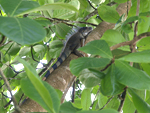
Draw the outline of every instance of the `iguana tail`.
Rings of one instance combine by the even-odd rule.
[[[71,54],[71,51],[66,51],[68,52],[63,51],[65,52],[62,52],[60,56],[58,58],[55,64],[54,63],[52,67],[50,67],[50,68],[42,79],[43,81],[47,79],[50,74],[56,69],[57,69],[57,67],[61,65],[66,58]]]

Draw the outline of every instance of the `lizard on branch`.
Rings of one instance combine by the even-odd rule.
[[[63,48],[61,53],[56,62],[46,73],[42,80],[46,80],[49,75],[60,65],[61,65],[64,60],[72,53],[74,53],[76,55],[82,57],[80,56],[84,56],[78,51],[77,50],[78,48],[84,46],[85,41],[87,37],[92,30],[92,27],[80,27],[82,28],[74,29],[73,32],[67,34],[66,38],[66,42],[64,44],[64,48]]]

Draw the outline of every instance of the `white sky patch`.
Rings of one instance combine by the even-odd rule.
[[[46,64],[47,64],[47,60],[40,60],[40,62],[37,66],[38,69],[43,67],[43,63]]]
[[[66,95],[65,99],[66,101],[70,101],[71,99],[72,92],[73,88],[71,87],[70,87]],[[79,88],[82,90],[86,87],[83,85]],[[79,89],[78,88],[78,90],[79,90]]]
[[[24,68],[23,64],[19,63],[20,64],[14,65],[15,70],[18,71],[19,71]]]

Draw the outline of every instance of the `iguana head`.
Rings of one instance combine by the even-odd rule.
[[[79,31],[82,35],[84,38],[88,38],[87,37],[92,30],[93,30],[92,27],[83,27],[79,29]]]

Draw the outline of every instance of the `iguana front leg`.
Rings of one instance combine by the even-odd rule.
[[[79,57],[84,57],[84,55],[77,50],[74,50],[73,53]]]

